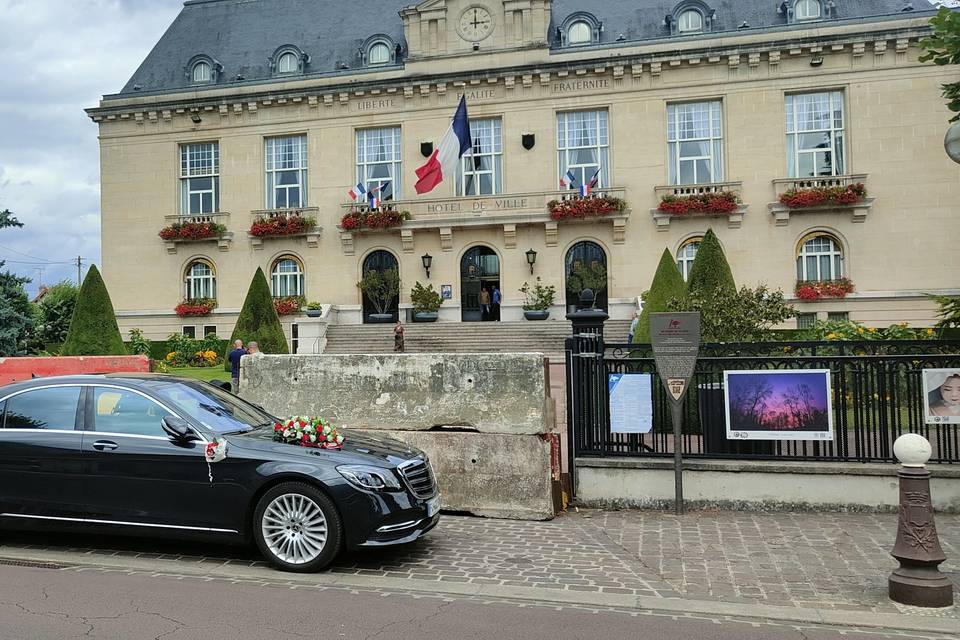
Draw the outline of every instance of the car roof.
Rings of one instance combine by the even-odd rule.
[[[0,387],[0,397],[19,391],[31,388],[52,385],[75,384],[92,384],[98,382],[106,382],[137,387],[139,383],[147,381],[160,381],[201,383],[201,381],[191,378],[166,374],[150,373],[128,373],[121,373],[71,375],[43,377],[20,381],[5,385]]]

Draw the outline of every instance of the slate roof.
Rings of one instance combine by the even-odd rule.
[[[222,65],[223,70],[215,86],[267,81],[273,76],[268,59],[283,45],[294,45],[312,58],[304,71],[307,76],[354,75],[365,67],[357,52],[370,37],[381,34],[406,48],[399,10],[414,4],[412,0],[190,0],[122,90],[120,95],[210,87],[190,85],[186,67],[193,57],[203,53]],[[613,44],[621,34],[628,43],[672,37],[662,21],[682,0],[554,0],[549,42],[556,48],[555,30],[572,12],[589,12],[605,25],[598,46]],[[737,31],[745,21],[752,29],[788,28],[785,15],[776,12],[782,0],[701,0],[716,12],[711,37]],[[837,20],[863,19],[887,15],[901,15],[906,4],[914,6],[911,16],[933,9],[928,0],[835,0]]]

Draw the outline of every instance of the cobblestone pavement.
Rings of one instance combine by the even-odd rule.
[[[725,512],[693,512],[681,517],[657,511],[582,511],[565,514],[551,522],[529,522],[445,516],[438,528],[425,538],[406,547],[365,551],[341,555],[330,573],[437,582],[437,592],[454,583],[575,592],[781,606],[811,609],[921,615],[960,619],[955,609],[926,612],[894,606],[886,597],[886,578],[897,563],[888,555],[895,535],[896,516],[887,514],[797,514]],[[200,563],[214,572],[236,566],[260,567],[266,564],[252,550],[183,543],[44,534],[4,533],[0,553],[10,550],[70,551],[92,562],[126,557],[167,561],[175,572],[176,563]],[[960,516],[937,515],[941,543],[949,559],[942,567],[947,573],[960,574]]]

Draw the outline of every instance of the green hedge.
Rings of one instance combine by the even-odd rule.
[[[155,360],[164,360],[167,354],[173,350],[167,340],[151,340],[150,357]],[[230,343],[227,339],[218,340],[218,349],[215,350],[219,354],[224,353]],[[130,343],[125,343],[128,348],[128,352],[133,353],[129,348]]]

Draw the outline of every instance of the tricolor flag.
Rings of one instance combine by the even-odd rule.
[[[351,199],[355,201],[363,197],[366,193],[366,189],[362,183],[359,183],[349,191],[348,194]]]
[[[600,169],[599,168],[587,183],[580,186],[580,195],[584,197],[588,196],[594,188],[596,188],[599,182]]]
[[[561,188],[566,189],[572,189],[573,185],[576,181],[576,175],[569,168],[565,175],[561,177],[560,182]]]
[[[416,170],[418,180],[415,187],[418,194],[428,193],[434,189],[446,178],[452,179],[456,174],[459,161],[467,151],[472,150],[472,141],[465,97],[462,96],[452,123],[426,164]]]
[[[381,206],[382,202],[380,196],[380,192],[383,184],[374,189],[372,189],[367,193],[368,199],[369,209],[377,209]]]

